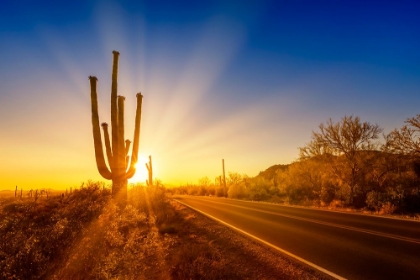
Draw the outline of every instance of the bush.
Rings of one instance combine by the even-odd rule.
[[[228,197],[231,198],[241,199],[245,198],[246,194],[246,189],[244,184],[242,183],[238,183],[240,184],[235,184],[230,186],[228,192]]]
[[[0,213],[0,234],[1,238],[0,245],[0,279],[34,279],[45,278],[48,271],[52,264],[52,260],[57,260],[63,257],[62,253],[73,244],[74,238],[79,235],[84,226],[88,225],[94,219],[98,217],[104,207],[110,199],[109,192],[103,191],[96,184],[92,185],[74,193],[64,199],[59,196],[35,202],[31,200],[25,200],[5,205]]]
[[[383,204],[379,212],[381,214],[393,214],[395,212],[396,208],[391,202],[387,202]]]

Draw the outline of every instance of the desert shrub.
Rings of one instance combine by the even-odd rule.
[[[67,277],[72,274],[73,278],[82,279],[88,278],[105,279],[122,277],[126,274],[134,276],[141,276],[144,272],[144,267],[138,263],[142,261],[149,255],[152,255],[152,249],[147,246],[151,244],[145,244],[150,234],[148,225],[151,221],[146,215],[131,205],[127,205],[124,209],[121,209],[111,200],[103,210],[97,221],[93,223],[85,230],[81,239],[70,251],[64,270],[57,273],[59,277]],[[77,262],[72,260],[80,260]]]
[[[246,188],[244,183],[243,182],[239,182],[241,183],[234,184],[229,187],[228,193],[228,197],[231,198],[242,199],[246,197]]]
[[[215,191],[215,195],[218,197],[224,197],[225,195],[225,191],[224,187],[216,187]]]
[[[180,217],[169,205],[163,185],[157,180],[153,186],[148,187],[136,185],[129,188],[127,205],[123,208],[117,206],[111,197],[110,189],[105,189],[101,183],[89,182],[70,194],[45,199],[20,201],[1,199],[0,206],[0,279],[109,279],[113,278],[134,279],[142,279],[159,278],[156,273],[162,270],[159,265],[163,265],[171,233],[175,233]],[[166,279],[165,272],[161,278]]]
[[[327,205],[328,205],[334,200],[336,191],[336,187],[331,183],[329,182],[325,182],[322,186],[320,194],[320,199],[322,204]]]
[[[162,263],[166,248],[162,240],[169,234],[176,232],[176,228],[171,223],[177,218],[174,211],[170,211],[169,204],[165,194],[165,190],[162,185],[146,186],[139,184],[130,187],[128,194],[128,202],[125,208],[121,209],[111,200],[103,210],[96,222],[91,224],[85,231],[80,241],[71,251],[63,270],[58,273],[58,278],[64,278],[70,275],[74,278],[81,279],[91,278],[96,279],[145,279],[156,278],[155,274],[159,271],[159,267]],[[82,261],[76,262],[72,261],[75,259]]]
[[[343,208],[344,206],[344,204],[342,200],[333,199],[335,200],[331,201],[330,205],[329,206],[333,208]]]
[[[267,200],[270,198],[269,191],[272,185],[270,181],[263,178],[257,177],[251,179],[247,181],[247,185],[246,194],[247,199],[257,201],[262,201]]]
[[[145,186],[141,184],[138,184],[131,187],[128,192],[128,200],[127,202],[140,211],[145,213],[156,218],[162,219],[166,212],[168,206],[165,187],[160,184],[156,184],[152,186]]]
[[[248,196],[250,200],[257,201],[263,201],[268,199],[269,197],[268,193],[267,192],[265,189],[253,189],[249,191]]]
[[[395,206],[390,202],[386,202],[384,203],[383,203],[380,209],[379,213],[382,214],[393,214],[395,212],[396,208],[396,206]]]
[[[193,186],[189,188],[187,193],[190,195],[198,195],[199,193],[199,188],[197,186]]]
[[[374,191],[372,191],[368,193],[366,197],[366,204],[368,208],[372,210],[379,211],[383,203],[382,198],[383,200],[383,196],[381,193]]]
[[[13,202],[3,206],[0,216],[0,262],[0,279],[34,279],[45,278],[52,261],[62,257],[61,253],[72,244],[74,237],[78,235],[83,227],[91,222],[94,218],[98,217],[102,209],[109,199],[109,194],[101,191],[96,185],[92,185],[74,193],[63,200],[59,197],[52,197],[47,200],[40,200],[36,202],[27,200]]]
[[[362,190],[359,186],[356,186],[355,189],[352,200],[352,203],[348,206],[351,206],[359,209],[367,206],[366,202],[367,198],[367,193]]]

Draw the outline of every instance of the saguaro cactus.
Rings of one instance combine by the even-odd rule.
[[[119,54],[117,51],[113,51],[113,64],[112,75],[111,98],[111,125],[112,135],[111,142],[108,130],[108,124],[104,122],[101,124],[103,131],[104,140],[109,167],[106,164],[104,156],[100,131],[99,122],[96,86],[98,79],[94,76],[89,77],[91,88],[92,121],[95,155],[98,170],[102,177],[108,180],[112,180],[112,193],[113,197],[119,200],[125,201],[127,196],[127,181],[135,174],[138,157],[138,152],[140,128],[142,100],[143,96],[139,93],[136,95],[137,99],[137,106],[135,119],[134,138],[132,150],[131,161],[128,155],[131,141],[127,140],[124,141],[124,103],[125,97],[117,95],[118,62]]]
[[[153,186],[153,175],[152,162],[152,158],[149,154],[149,163],[147,163],[145,164],[148,171],[148,178],[147,182],[146,182],[148,186]]]

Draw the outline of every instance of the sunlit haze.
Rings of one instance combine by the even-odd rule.
[[[147,175],[146,163],[150,154],[153,158],[154,177],[166,184],[176,185],[194,182],[206,175],[211,181],[222,173],[222,159],[225,159],[226,171],[254,176],[271,165],[290,163],[298,158],[298,148],[310,140],[311,132],[329,118],[338,120],[345,115],[355,115],[366,121],[380,124],[386,133],[403,125],[405,119],[420,113],[420,21],[418,4],[413,1],[364,3],[362,8],[335,1],[315,4],[311,1],[217,1],[205,4],[200,1],[140,1],[137,5],[126,1],[95,1],[47,3],[43,1],[3,1],[0,6],[0,190],[43,188],[67,189],[88,180],[103,180],[96,167],[92,132],[89,75],[98,77],[99,121],[110,123],[110,105],[112,50],[120,51],[118,94],[125,96],[125,137],[133,141],[136,93],[140,92],[144,95],[137,174],[128,182],[145,182]]]

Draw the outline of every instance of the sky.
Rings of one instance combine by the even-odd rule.
[[[404,120],[420,113],[420,4],[416,1],[263,1],[16,1],[2,0],[0,8],[0,190],[53,188],[62,189],[79,186],[88,180],[103,181],[98,172],[95,161],[91,121],[89,75],[98,77],[99,121],[110,123],[110,101],[112,50],[120,51],[118,94],[125,96],[126,138],[133,140],[136,92],[144,94],[137,175],[129,182],[145,182],[147,156],[152,155],[155,177],[170,185],[193,183],[206,176],[212,180],[222,172],[222,159],[225,160],[226,173],[233,172],[253,176],[275,164],[288,164],[298,159],[299,149],[310,141],[312,132],[329,119],[337,122],[345,115],[359,116],[361,120],[379,124],[387,133],[404,125]]]

